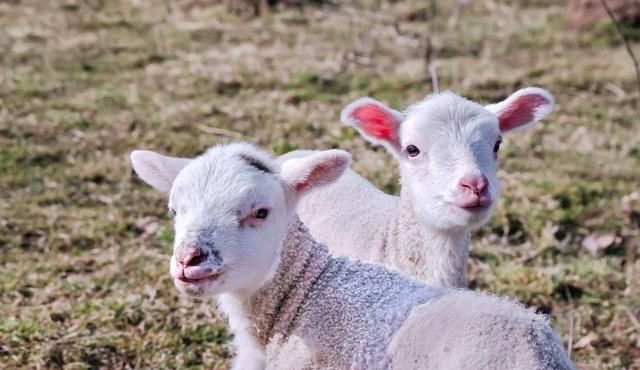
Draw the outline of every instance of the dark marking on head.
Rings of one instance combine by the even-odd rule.
[[[266,165],[257,159],[247,154],[241,154],[240,156],[243,161],[249,165],[261,171],[269,174],[273,174],[273,171]]]
[[[217,249],[212,249],[210,253],[210,254],[214,261],[217,265],[221,265],[223,261],[223,259],[220,253]]]

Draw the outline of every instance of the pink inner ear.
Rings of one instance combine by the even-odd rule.
[[[368,104],[354,109],[350,116],[359,123],[360,127],[365,133],[378,139],[392,141],[396,141],[396,129],[399,123],[391,114],[375,104]]]
[[[303,182],[297,183],[295,186],[295,190],[298,192],[306,191],[311,189],[315,185],[322,182],[321,175],[326,172],[327,168],[323,165],[316,165],[312,170]]]
[[[343,158],[336,157],[321,163],[314,165],[305,177],[303,181],[297,183],[293,186],[297,192],[305,192],[317,186],[333,181],[336,177],[340,175],[345,163]]]
[[[518,97],[505,108],[498,116],[500,130],[503,132],[509,131],[516,128],[534,121],[536,110],[541,106],[550,104],[549,100],[541,95],[531,94]]]

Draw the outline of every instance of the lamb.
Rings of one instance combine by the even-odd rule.
[[[233,370],[265,369],[265,347],[280,339],[284,341],[293,336],[301,340],[312,355],[314,367],[332,369],[490,369],[507,368],[548,369],[573,369],[571,364],[545,318],[524,309],[514,302],[468,291],[454,291],[431,287],[381,266],[330,256],[327,247],[315,241],[295,212],[297,202],[312,190],[335,181],[351,163],[349,154],[339,150],[324,151],[302,158],[286,161],[280,168],[272,158],[248,144],[239,143],[214,147],[195,159],[174,158],[147,151],[133,151],[131,158],[136,173],[151,186],[168,194],[170,211],[175,214],[174,252],[170,259],[170,273],[178,290],[192,296],[218,296],[219,305],[228,318],[237,354],[232,365]]]
[[[369,98],[361,98],[348,105],[341,114],[341,122],[354,127],[370,142],[384,146],[399,162],[402,188],[399,197],[383,193],[361,176],[350,170],[335,183],[313,191],[301,201],[298,211],[302,220],[319,240],[327,244],[333,254],[379,263],[395,268],[428,284],[449,287],[466,287],[466,262],[468,258],[471,231],[485,223],[493,213],[500,188],[497,176],[498,152],[502,139],[501,134],[533,126],[554,109],[554,98],[544,89],[530,87],[519,90],[502,102],[484,107],[450,92],[433,95],[411,106],[403,114]],[[295,151],[281,156],[280,161],[308,155],[312,151]]]

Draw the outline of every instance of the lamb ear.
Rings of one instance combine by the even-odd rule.
[[[130,157],[135,171],[141,179],[159,191],[167,193],[169,192],[174,181],[180,171],[191,161],[191,159],[172,157],[161,155],[152,151],[142,150],[136,150],[131,153]]]
[[[340,118],[342,123],[354,127],[369,141],[375,144],[384,145],[393,155],[397,155],[401,152],[399,133],[400,126],[404,118],[402,113],[392,109],[377,101],[368,97],[364,97],[357,100],[346,106],[343,110]]]
[[[545,117],[554,110],[555,104],[552,94],[546,90],[535,87],[529,87],[520,90],[514,93],[505,100],[499,103],[488,105],[485,108],[492,112],[498,117],[500,130],[504,133],[530,127]]]
[[[299,195],[303,194],[316,187],[328,184],[338,179],[351,164],[351,155],[345,151],[339,150],[326,150],[309,155],[305,157],[294,158],[287,160],[282,164],[281,171],[281,176],[285,182],[294,193]]]

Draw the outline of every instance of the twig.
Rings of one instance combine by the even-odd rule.
[[[207,126],[203,124],[198,124],[197,128],[204,133],[213,135],[236,139],[242,139],[242,134],[238,132],[233,131],[221,128]]]
[[[471,1],[469,0],[458,0],[454,9],[453,13],[448,22],[448,29],[451,30],[457,27],[463,8]]]
[[[632,323],[635,327],[636,329],[640,330],[640,321],[636,318],[634,314],[630,309],[626,307],[622,307],[622,309],[627,315]]]
[[[256,4],[254,6],[254,12],[256,12],[256,15],[264,16],[268,14],[270,10],[270,8],[269,4],[267,0],[258,0]]]
[[[627,289],[625,289],[625,294],[632,295],[636,292],[638,285],[637,278],[635,277],[636,273],[636,262],[638,258],[640,250],[640,238],[638,237],[632,238],[629,241],[627,245],[627,259],[626,267]]]
[[[99,340],[127,336],[127,333],[119,332],[109,333],[95,335],[95,334],[90,335],[86,335],[82,333],[73,333],[63,338],[60,338],[52,341],[53,344],[68,344],[81,341],[88,339],[94,341],[94,342]]]
[[[573,347],[573,346],[575,319],[575,312],[572,310],[569,314],[569,340],[567,346],[567,354],[570,359]]]
[[[605,0],[600,0],[601,4],[605,9],[615,28],[617,32],[621,38],[624,44],[628,54],[633,62],[636,74],[636,82],[638,93],[637,100],[638,98],[638,106],[640,109],[640,66],[631,46],[628,38],[623,31],[621,26],[617,19]]]
[[[553,248],[551,247],[543,247],[538,249],[532,253],[528,255],[521,256],[521,257],[514,260],[518,264],[530,262],[532,260],[536,258],[543,253]]]
[[[435,60],[430,63],[429,68],[430,73],[432,82],[433,90],[433,92],[437,94],[438,93],[440,92],[439,87],[439,83],[437,73],[437,60]]]
[[[430,0],[429,7],[427,12],[426,27],[426,35],[425,60],[425,64],[427,75],[432,76],[432,85],[433,81],[432,65],[435,59],[435,52],[432,40],[433,33],[435,28],[434,24],[437,13],[437,0]],[[434,92],[437,92],[435,83],[433,87]]]

